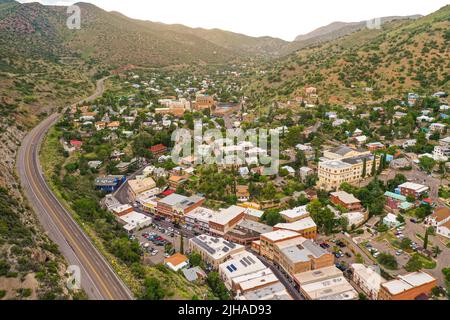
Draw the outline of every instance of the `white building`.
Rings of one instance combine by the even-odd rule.
[[[303,206],[302,206],[280,212],[280,214],[283,218],[284,219],[289,222],[294,222],[305,218],[309,216],[309,213],[307,209],[307,205]]]
[[[401,223],[397,220],[397,216],[391,213],[388,213],[386,217],[383,219],[383,223],[390,228],[394,228],[399,226],[400,224]]]
[[[120,217],[120,220],[124,222],[125,224],[124,228],[128,233],[132,233],[139,230],[147,227],[151,225],[152,223],[152,219],[143,214],[139,213],[132,211],[134,212],[132,212]]]
[[[382,282],[383,283],[387,281],[380,275],[380,271],[378,267],[367,267],[362,264],[352,264],[351,267],[353,271],[353,281],[361,288],[368,298],[374,300],[378,300],[378,294],[380,290]]]
[[[230,259],[220,265],[219,266],[219,274],[224,282],[226,287],[233,292],[237,286],[233,279],[258,272],[268,268],[253,254],[247,251],[244,251],[239,253],[230,256]]]

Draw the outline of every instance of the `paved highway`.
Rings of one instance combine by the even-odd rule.
[[[48,130],[58,121],[60,114],[53,114],[32,130],[25,138],[19,151],[17,162],[17,169],[22,186],[30,204],[34,210],[47,233],[52,240],[58,244],[60,250],[70,265],[79,266],[81,274],[81,285],[90,299],[97,300],[126,300],[133,299],[132,294],[102,255],[96,248],[71,215],[51,191],[44,177],[39,159],[40,146]],[[97,84],[97,91],[85,101],[92,100],[101,95],[104,87],[102,78]]]

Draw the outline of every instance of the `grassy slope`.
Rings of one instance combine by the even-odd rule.
[[[290,97],[304,94],[303,87],[311,85],[318,87],[322,101],[339,102],[359,102],[369,99],[377,100],[384,96],[404,95],[406,91],[415,91],[420,93],[450,89],[448,81],[450,55],[449,51],[450,5],[431,15],[414,21],[396,21],[385,24],[381,30],[373,30],[365,29],[333,42],[302,50],[296,54],[266,66],[267,75],[259,77],[252,85],[253,90],[273,97],[277,95]],[[370,86],[374,87],[374,94],[366,94],[359,90],[351,89],[351,84],[359,87]]]

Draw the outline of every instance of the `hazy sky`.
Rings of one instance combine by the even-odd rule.
[[[191,27],[216,28],[242,33],[253,36],[273,36],[292,41],[297,35],[306,33],[318,27],[337,21],[349,22],[366,20],[384,16],[420,14],[425,15],[437,10],[450,2],[449,0],[300,0],[84,0],[109,11],[118,11],[132,18],[169,23],[180,23]],[[77,2],[69,0],[38,0],[45,4],[58,4],[65,5]],[[26,0],[20,0],[20,2],[34,2]]]

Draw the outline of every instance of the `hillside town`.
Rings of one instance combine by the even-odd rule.
[[[140,262],[153,266],[162,265],[193,283],[208,284],[219,298],[229,297],[238,300],[388,300],[441,299],[447,295],[450,258],[450,194],[447,171],[450,167],[450,138],[447,134],[449,107],[446,93],[440,91],[425,97],[410,93],[396,99],[369,105],[320,105],[320,91],[313,87],[304,88],[304,96],[292,101],[281,101],[263,114],[254,111],[252,101],[241,93],[244,82],[237,66],[235,70],[217,71],[215,76],[170,75],[128,72],[125,76],[114,76],[111,86],[115,89],[94,102],[69,108],[57,126],[59,148],[63,148],[64,158],[62,186],[80,185],[76,192],[97,195],[102,208],[114,216],[131,243],[139,244]],[[271,150],[262,148],[250,141],[231,142],[227,137],[199,143],[199,154],[207,154],[217,149],[226,159],[213,165],[199,163],[194,155],[183,157],[177,165],[171,160],[175,145],[171,134],[180,127],[192,132],[197,120],[202,120],[203,129],[216,129],[223,134],[241,129],[264,128],[280,135],[280,158],[277,173],[267,173],[258,160],[271,155]],[[234,161],[239,153],[243,155],[241,163]],[[83,210],[79,200],[74,210]],[[174,96],[166,96],[169,85]]]

